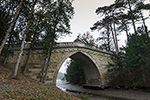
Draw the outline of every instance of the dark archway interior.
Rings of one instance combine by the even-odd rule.
[[[84,72],[86,78],[91,79],[95,79],[100,77],[98,76],[100,76],[95,64],[93,62],[89,57],[84,54],[80,52],[76,53],[69,57],[78,63],[82,68]]]

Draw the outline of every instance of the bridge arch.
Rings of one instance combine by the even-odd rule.
[[[74,60],[82,67],[86,80],[86,84],[87,86],[91,86],[92,85],[93,87],[94,83],[96,86],[98,83],[102,85],[103,83],[103,78],[101,74],[102,74],[98,64],[92,56],[85,52],[77,50],[77,51],[64,54],[61,60],[57,65],[56,68],[53,79],[53,84],[57,84],[56,83],[58,72],[64,62],[67,58],[70,58]]]
[[[58,72],[60,68],[63,63],[67,58],[71,58],[78,62],[83,68],[86,78],[86,85],[91,86],[92,86],[106,87],[110,80],[108,76],[109,76],[108,71],[107,73],[108,65],[108,61],[111,62],[111,61],[110,57],[111,53],[104,50],[99,49],[96,47],[87,45],[87,44],[82,43],[82,41],[74,41],[76,42],[57,43],[52,52],[50,63],[50,66],[48,71],[46,83],[49,83],[56,84],[56,80]],[[31,58],[30,58],[28,66],[26,73],[26,75],[30,76],[30,77],[39,81],[42,74],[42,71],[45,59],[44,58],[45,54],[43,51],[43,46],[39,45],[40,46],[36,46],[32,52]],[[16,63],[16,59],[18,55],[19,49],[16,45],[12,50],[13,50],[14,54],[13,56],[9,56],[7,60],[7,65],[9,65],[10,63],[11,66]],[[20,67],[23,67],[27,58],[28,51],[30,46],[30,44],[26,44],[25,47],[24,54],[21,59]]]

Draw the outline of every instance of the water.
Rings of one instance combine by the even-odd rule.
[[[104,94],[102,93],[103,94],[99,93],[105,90],[96,90],[86,89],[81,86],[75,84],[71,84],[61,80],[57,80],[56,85],[56,86],[65,92],[76,95],[80,95],[81,97],[81,93],[83,97],[84,95],[86,99],[87,98],[89,100],[136,100],[134,99],[126,99],[121,97],[117,97],[105,95],[105,92]],[[88,93],[90,94],[84,94],[81,92]]]
[[[63,81],[59,79],[57,79],[56,84],[57,87],[63,91],[68,93],[77,95],[79,94],[75,92],[71,92],[67,90],[77,90],[78,88],[78,90],[82,89],[82,86],[80,86],[75,84],[71,84],[65,81]]]
[[[56,84],[57,87],[66,92],[66,88],[68,88],[64,85],[68,83],[59,79],[57,79]]]

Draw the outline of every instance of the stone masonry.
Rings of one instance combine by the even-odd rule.
[[[108,77],[107,70],[108,61],[110,61],[110,55],[111,53],[104,51],[92,46],[90,46],[80,41],[76,41],[74,42],[69,42],[61,43],[57,43],[52,52],[50,63],[50,67],[48,72],[47,77],[46,83],[56,84],[57,75],[59,70],[61,66],[67,58],[70,58],[76,61],[82,68],[84,72],[86,80],[86,86],[91,86],[102,87],[106,85],[109,81]],[[44,64],[45,57],[46,55],[44,54],[42,46],[35,47],[32,51],[28,66],[26,75],[30,76],[30,77],[39,81],[41,76],[42,69]],[[16,48],[19,46],[17,46],[13,48],[14,55],[9,57],[7,61],[7,64],[15,65],[17,57],[19,52],[19,48]],[[24,53],[23,53],[19,68],[21,69],[25,64],[29,50],[30,45],[28,44],[25,45]]]

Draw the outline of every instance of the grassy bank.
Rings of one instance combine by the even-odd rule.
[[[80,100],[80,99],[70,94],[68,94],[62,91],[56,87],[55,86],[51,86],[45,85],[37,81],[32,79],[29,77],[25,76],[20,73],[18,73],[18,77],[16,79],[12,79],[9,77],[12,71],[12,69],[6,66],[3,66],[1,63],[0,65],[0,100],[7,100],[5,99],[14,100],[32,100],[30,99],[35,100]]]

